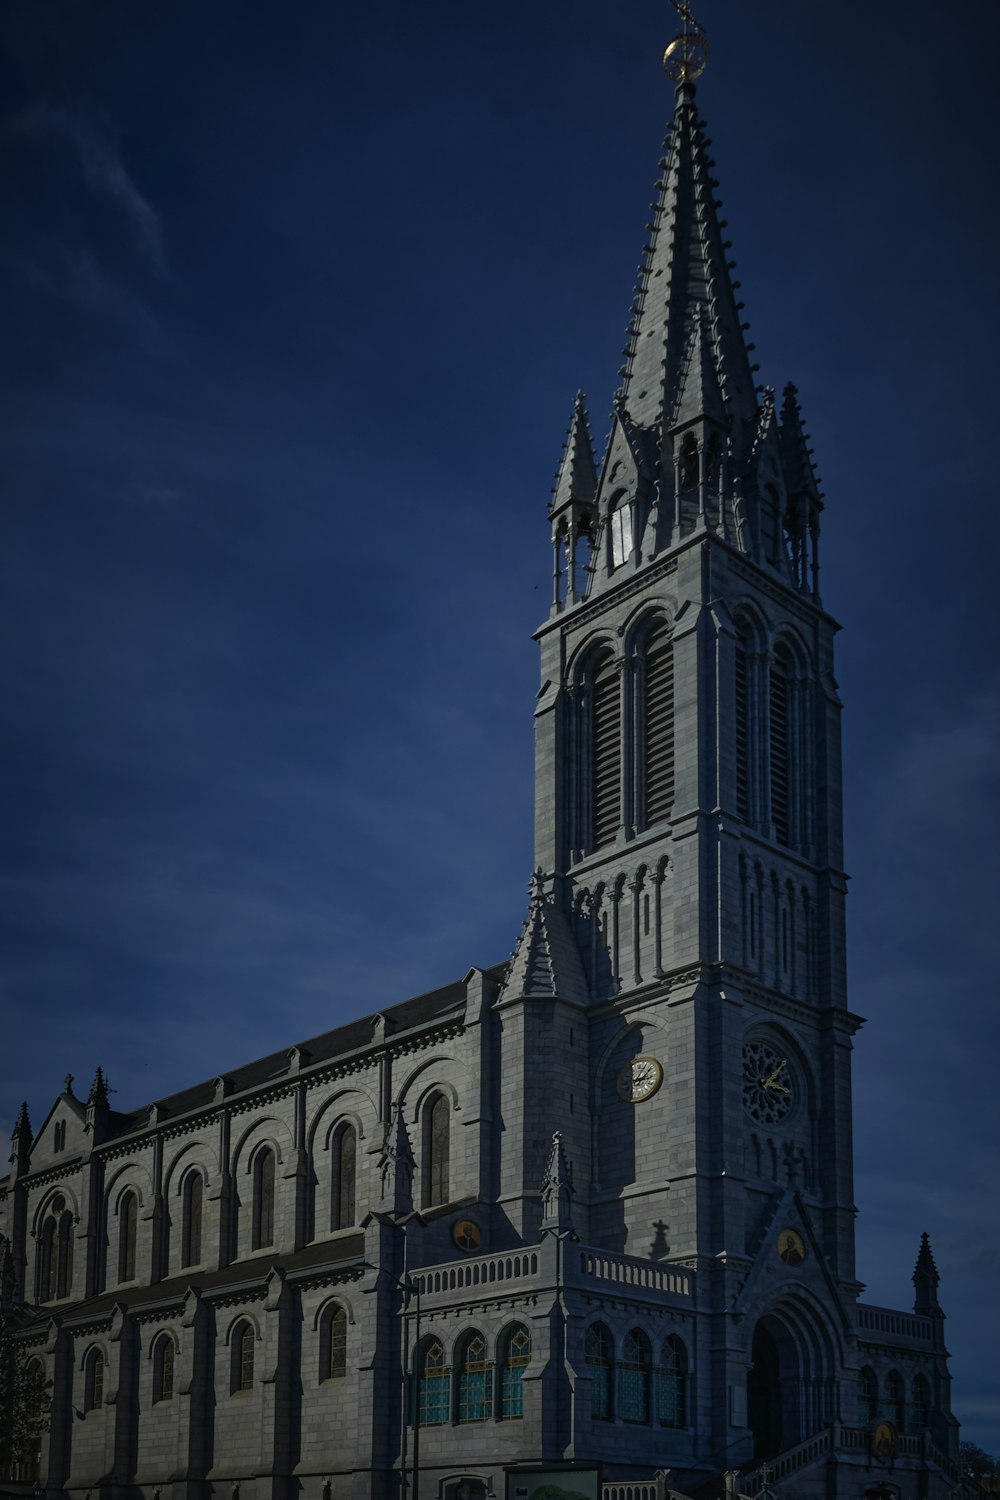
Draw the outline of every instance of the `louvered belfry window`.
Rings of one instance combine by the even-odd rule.
[[[750,747],[749,742],[750,722],[748,696],[748,657],[745,643],[741,640],[737,642],[735,654],[735,724],[736,746],[736,815],[743,824],[750,822],[749,768],[750,760]]]
[[[620,743],[621,735],[619,677],[612,653],[608,650],[600,654],[593,663],[591,683],[591,842],[594,849],[615,841],[620,823]]]
[[[645,640],[643,721],[644,755],[645,823],[652,824],[668,816],[672,809],[674,800],[675,760],[674,725],[674,676],[673,647],[669,627],[665,620],[659,620],[652,626]]]
[[[777,841],[784,845],[790,844],[790,749],[789,726],[790,675],[788,658],[779,651],[772,662],[770,676],[770,772],[771,814]]]

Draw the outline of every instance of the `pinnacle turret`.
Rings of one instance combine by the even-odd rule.
[[[597,475],[585,394],[580,390],[576,395],[572,414],[549,509],[549,517],[554,521],[561,517],[580,520],[581,515],[588,515],[595,499]]]
[[[941,1316],[941,1311],[937,1293],[940,1278],[935,1264],[928,1233],[924,1232],[921,1237],[918,1255],[913,1274],[913,1281],[915,1290],[914,1313],[925,1316]]]
[[[110,1105],[106,1080],[102,1067],[98,1066],[95,1075],[88,1098],[88,1107],[102,1109],[106,1109]]]
[[[572,1170],[563,1148],[561,1131],[556,1130],[552,1137],[552,1143],[541,1188],[542,1208],[542,1229],[563,1233],[572,1231],[571,1204],[573,1193]]]
[[[378,1164],[380,1187],[380,1208],[396,1214],[411,1212],[413,1205],[412,1188],[414,1161],[401,1103],[396,1100],[391,1107],[390,1119],[387,1125]]]
[[[31,1149],[33,1140],[27,1102],[22,1102],[12,1133],[12,1148],[9,1160],[17,1174],[27,1169],[30,1164]]]

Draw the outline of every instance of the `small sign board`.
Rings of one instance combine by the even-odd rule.
[[[601,1500],[600,1472],[596,1467],[552,1467],[548,1468],[521,1468],[506,1470],[506,1500]]]

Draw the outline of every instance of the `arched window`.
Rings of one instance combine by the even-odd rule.
[[[500,1420],[518,1419],[523,1417],[523,1372],[531,1357],[531,1342],[529,1330],[521,1324],[514,1324],[505,1331],[500,1346]]]
[[[612,651],[605,647],[593,658],[584,683],[585,697],[589,710],[589,792],[587,809],[589,825],[584,843],[594,850],[615,841],[621,820],[621,719],[619,675]]]
[[[874,1420],[878,1410],[878,1388],[877,1379],[873,1370],[869,1367],[865,1367],[860,1371],[858,1390],[859,1419],[864,1424]]]
[[[447,1424],[449,1418],[450,1396],[450,1373],[446,1366],[443,1346],[437,1338],[432,1337],[423,1344],[418,1363],[419,1376],[418,1417],[420,1426]]]
[[[53,1147],[55,1152],[60,1152],[65,1149],[66,1129],[66,1121],[58,1121],[54,1128],[54,1134]]]
[[[62,1195],[57,1195],[51,1202],[41,1231],[36,1282],[38,1301],[50,1301],[70,1296],[72,1284],[72,1241],[73,1215]]]
[[[486,1341],[480,1332],[474,1331],[464,1337],[458,1361],[457,1418],[459,1423],[469,1423],[489,1420],[492,1415],[492,1368],[487,1357],[488,1353]]]
[[[234,1393],[251,1390],[254,1385],[255,1344],[256,1338],[254,1327],[249,1321],[244,1321],[237,1326],[232,1335],[232,1371],[231,1388]]]
[[[252,1246],[254,1250],[271,1246],[274,1242],[275,1158],[271,1148],[263,1148],[255,1158],[253,1173],[253,1223]]]
[[[57,1261],[56,1282],[56,1297],[64,1298],[70,1295],[72,1286],[73,1264],[73,1215],[67,1207],[63,1207],[59,1215],[56,1242]]]
[[[886,1379],[886,1397],[884,1414],[895,1426],[898,1432],[902,1432],[903,1428],[905,1399],[904,1394],[904,1385],[901,1375],[894,1370],[889,1372]]]
[[[198,1170],[190,1170],[185,1179],[182,1192],[182,1267],[199,1266],[202,1258],[202,1225],[204,1184],[201,1174]]]
[[[699,454],[697,441],[693,433],[688,432],[683,439],[680,455],[680,486],[682,491],[689,491],[697,488],[699,481]]]
[[[104,1394],[105,1362],[103,1352],[95,1347],[87,1354],[84,1370],[84,1410],[88,1412],[99,1409],[103,1406]]]
[[[174,1392],[175,1345],[169,1334],[164,1333],[156,1341],[153,1351],[153,1402],[171,1401]]]
[[[627,561],[632,554],[633,542],[632,509],[626,496],[616,498],[609,517],[611,545],[611,569],[619,567]]]
[[[42,1435],[49,1425],[47,1414],[50,1403],[48,1392],[49,1386],[41,1360],[32,1357],[24,1367],[23,1384],[22,1420],[19,1424],[19,1456],[15,1458],[10,1478],[37,1484],[40,1474],[40,1464]]]
[[[635,1328],[626,1335],[623,1344],[622,1358],[618,1368],[617,1393],[617,1414],[622,1420],[632,1423],[647,1423],[650,1419],[650,1395],[651,1349],[648,1337],[639,1329]]]
[[[737,818],[745,824],[750,822],[752,805],[750,789],[751,741],[749,644],[745,634],[741,631],[736,640],[734,663],[735,691],[736,807]]]
[[[674,666],[672,637],[668,622],[659,617],[646,634],[641,665],[642,712],[641,717],[642,748],[641,783],[643,790],[643,805],[640,811],[641,826],[648,826],[668,816],[673,808],[675,783],[674,693]]]
[[[912,1386],[912,1399],[908,1409],[907,1431],[913,1436],[922,1432],[929,1426],[931,1397],[929,1382],[923,1374],[917,1374],[914,1378]]]
[[[339,1230],[354,1226],[356,1222],[356,1184],[357,1138],[355,1128],[349,1124],[345,1124],[338,1129],[334,1140],[332,1197],[333,1213],[332,1229]]]
[[[791,699],[792,665],[787,651],[780,646],[775,652],[771,663],[769,695],[770,715],[770,773],[771,817],[777,842],[787,846],[791,843],[791,725],[790,721]]]
[[[662,1360],[656,1381],[656,1416],[660,1424],[669,1427],[680,1428],[687,1425],[687,1357],[684,1345],[677,1336],[671,1335],[665,1340],[662,1351]]]
[[[613,1339],[609,1329],[603,1323],[596,1323],[588,1329],[586,1339],[586,1360],[591,1380],[591,1416],[593,1420],[610,1421],[612,1417],[612,1379],[614,1367]]]
[[[119,1239],[118,1278],[119,1282],[129,1282],[135,1280],[136,1270],[136,1244],[138,1209],[138,1201],[135,1192],[127,1192],[119,1202]]]
[[[424,1157],[424,1207],[432,1207],[449,1202],[450,1115],[451,1111],[450,1101],[444,1093],[438,1093],[428,1102],[424,1110],[423,1151]]]
[[[345,1378],[347,1373],[347,1314],[345,1309],[337,1304],[326,1310],[321,1328],[320,1355],[320,1379],[324,1380]]]
[[[44,1222],[39,1242],[38,1270],[36,1279],[38,1300],[42,1302],[52,1300],[56,1297],[56,1278],[57,1260],[55,1244],[58,1225],[56,1217],[50,1216]]]

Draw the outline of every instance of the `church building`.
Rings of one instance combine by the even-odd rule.
[[[3,1482],[63,1500],[665,1500],[669,1495],[940,1500],[961,1490],[937,1272],[926,1235],[918,1245],[912,1305],[897,1311],[860,1302],[854,1250],[851,1053],[859,1023],[847,998],[840,711],[820,552],[823,504],[797,393],[756,384],[694,83],[704,38],[689,28],[666,58],[677,85],[607,446],[596,455],[583,396],[577,396],[549,510],[553,553],[552,605],[537,631],[535,850],[527,916],[509,963],[477,968],[458,956],[453,982],[123,1113],[111,1107],[101,1071],[84,1099],[68,1079],[37,1131],[22,1108],[0,1197],[0,1253],[24,1356],[51,1399],[46,1429]]]

